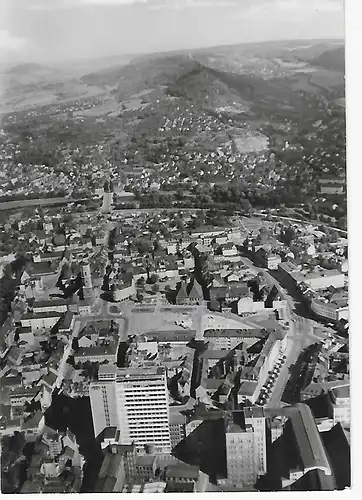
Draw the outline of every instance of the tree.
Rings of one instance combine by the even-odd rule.
[[[249,200],[247,199],[242,199],[241,202],[242,210],[248,215],[250,215],[252,208],[252,206]]]
[[[140,277],[136,282],[136,286],[140,288],[144,288],[145,284],[145,279],[142,277]]]
[[[152,250],[152,245],[151,241],[143,238],[141,238],[134,241],[134,245],[140,254],[146,254],[151,252]]]
[[[176,225],[177,229],[182,230],[180,231],[184,231],[185,227],[185,224],[183,220],[179,218],[177,218],[176,221]]]
[[[158,280],[158,276],[156,274],[152,274],[149,278],[148,280],[148,284],[150,284],[154,285]]]

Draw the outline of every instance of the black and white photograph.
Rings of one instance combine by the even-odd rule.
[[[303,492],[351,490],[350,321],[347,219],[347,119],[351,105],[346,88],[346,6],[343,0],[0,0],[0,453],[2,494]]]

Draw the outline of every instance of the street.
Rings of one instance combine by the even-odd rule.
[[[262,272],[268,284],[277,288],[283,300],[287,301],[287,316],[289,324],[289,330],[287,336],[287,345],[285,354],[287,357],[285,363],[283,364],[268,401],[265,407],[275,408],[280,406],[282,396],[289,377],[289,367],[294,364],[303,350],[310,345],[321,339],[313,334],[313,327],[321,325],[314,320],[301,316],[296,313],[297,305],[300,305],[295,298],[291,295],[289,291],[282,287],[278,281],[269,273],[267,269],[255,266],[249,258],[243,257],[243,262],[257,273]]]

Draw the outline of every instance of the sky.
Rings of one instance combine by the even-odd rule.
[[[0,0],[0,61],[44,62],[73,60],[85,58],[95,58],[112,55],[144,53],[270,40],[304,38],[342,38],[344,34],[343,0]]]

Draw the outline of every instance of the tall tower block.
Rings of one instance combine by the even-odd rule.
[[[164,367],[153,367],[117,368],[108,364],[99,368],[98,381],[90,384],[90,397],[95,435],[98,436],[106,426],[116,426],[120,432],[119,443],[128,444],[135,442],[138,452],[143,453],[146,444],[154,447],[156,453],[171,453],[170,423],[167,379]]]

